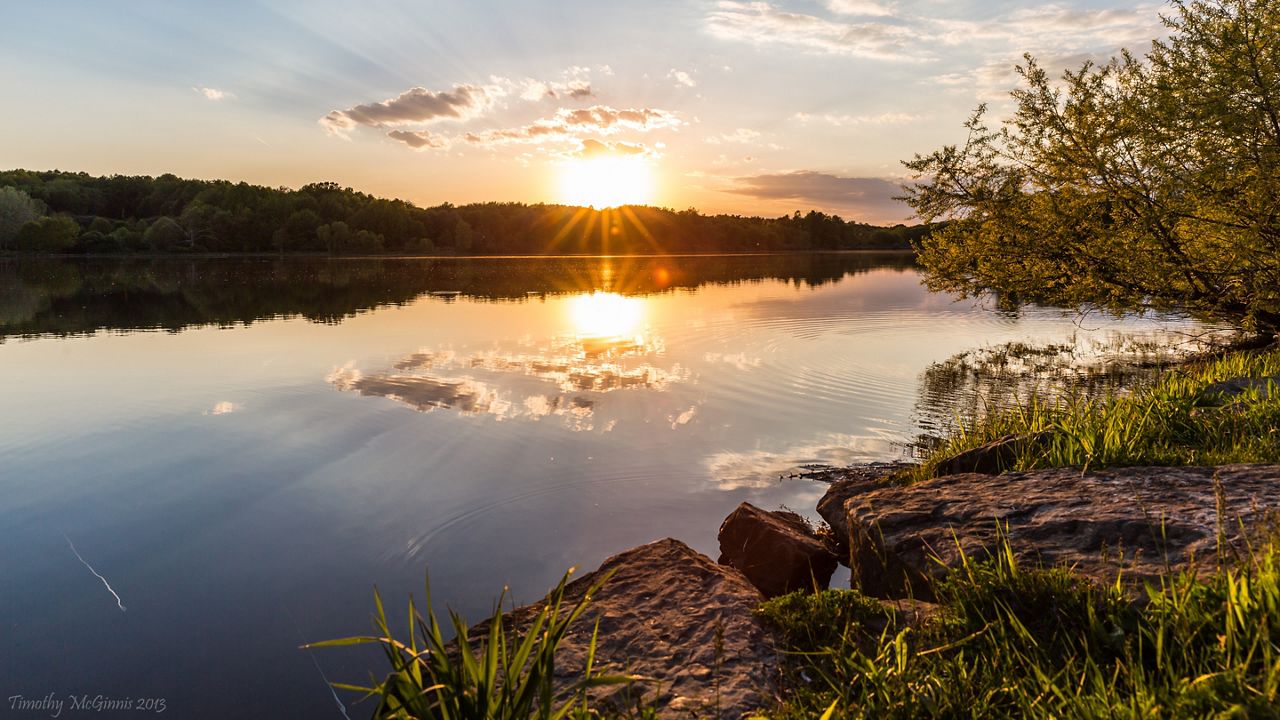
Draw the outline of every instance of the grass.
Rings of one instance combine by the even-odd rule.
[[[1068,397],[1047,401],[1034,398],[1020,406],[993,413],[963,428],[936,448],[928,460],[912,470],[910,480],[931,477],[939,460],[1005,436],[1048,432],[1045,442],[1022,445],[1008,469],[1019,470],[1068,466],[1094,467],[1131,465],[1201,465],[1280,461],[1280,388],[1254,389],[1230,398],[1208,391],[1212,384],[1239,377],[1263,378],[1280,376],[1280,349],[1262,352],[1234,353],[1215,360],[1168,370],[1153,382],[1126,394],[1114,393],[1098,398]]]
[[[383,648],[390,670],[382,681],[365,686],[334,682],[334,687],[364,693],[364,699],[378,698],[372,718],[456,720],[512,720],[536,717],[546,720],[598,717],[587,692],[593,687],[633,683],[641,678],[629,675],[599,675],[593,673],[597,634],[592,634],[581,679],[567,688],[556,688],[556,657],[566,633],[580,617],[593,596],[608,579],[608,574],[593,583],[576,605],[565,608],[566,574],[525,628],[512,629],[506,626],[500,600],[480,639],[473,639],[467,622],[453,610],[449,614],[453,640],[449,642],[433,608],[429,581],[426,587],[426,616],[421,615],[410,597],[408,630],[402,641],[393,634],[376,588],[374,625],[377,635],[352,637],[309,644],[303,649],[373,644]]]
[[[759,612],[778,627],[787,652],[785,701],[770,718],[811,718],[827,714],[843,718],[1280,718],[1280,552],[1268,545],[1242,566],[1220,568],[1215,575],[1198,579],[1190,574],[1169,577],[1160,588],[1148,588],[1146,603],[1131,604],[1118,588],[1100,588],[1063,569],[1022,569],[1009,551],[984,561],[967,561],[938,584],[938,610],[927,620],[910,626],[855,590],[830,590],[814,595],[790,595],[768,601]]]

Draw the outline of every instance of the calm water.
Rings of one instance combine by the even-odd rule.
[[[0,623],[0,697],[78,694],[165,698],[171,717],[265,717],[285,704],[289,716],[342,717],[312,657],[296,649],[301,642],[366,632],[374,584],[391,600],[419,591],[427,567],[438,597],[473,617],[486,612],[503,584],[522,602],[537,598],[569,565],[592,568],[611,553],[670,535],[714,556],[718,523],[740,501],[810,513],[824,487],[778,477],[806,464],[897,459],[925,417],[946,416],[947,393],[919,394],[925,370],[959,352],[1015,340],[1053,342],[1183,326],[1176,321],[1077,319],[1055,310],[1029,310],[1015,316],[926,291],[904,255],[845,255],[796,257],[418,261],[191,261],[65,264],[0,261]],[[373,661],[355,652],[328,649],[313,658],[330,679],[362,681]],[[126,613],[69,545],[117,592]]]

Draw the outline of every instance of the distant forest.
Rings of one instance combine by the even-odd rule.
[[[87,254],[112,253],[290,253],[366,254],[630,254],[877,249],[909,249],[929,232],[928,225],[877,227],[814,211],[773,218],[714,215],[645,206],[628,206],[602,211],[570,206],[494,202],[456,206],[447,203],[425,209],[404,201],[379,198],[328,182],[308,184],[296,190],[229,182],[182,179],[173,175],[97,177],[71,171],[0,171],[0,251]]]

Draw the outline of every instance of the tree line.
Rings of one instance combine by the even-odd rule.
[[[402,254],[606,254],[871,249],[908,249],[929,231],[925,226],[878,227],[815,211],[774,218],[715,215],[645,206],[597,210],[562,205],[489,202],[457,206],[448,203],[424,209],[406,201],[380,198],[329,182],[313,183],[297,189],[267,187],[221,180],[205,181],[173,176],[93,176],[77,172],[12,170],[0,172],[0,251],[75,253],[257,253]]]

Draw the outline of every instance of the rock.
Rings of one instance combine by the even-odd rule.
[[[831,535],[841,558],[847,557],[849,530],[847,515],[844,511],[845,501],[887,485],[894,474],[907,467],[906,463],[893,464],[876,464],[847,468],[842,471],[842,478],[833,482],[828,490],[817,504],[817,512],[831,528]]]
[[[718,563],[739,569],[767,599],[798,590],[826,589],[838,563],[835,556],[799,514],[783,511],[768,512],[743,501],[722,523],[718,536],[721,553]]]
[[[1021,454],[1035,451],[1051,440],[1052,434],[1049,430],[1036,433],[1004,436],[978,447],[957,454],[941,461],[936,466],[934,472],[935,477],[964,473],[998,474],[1010,468]]]
[[[557,655],[557,677],[562,688],[580,679],[594,624],[599,621],[595,672],[629,672],[652,678],[655,682],[637,684],[629,690],[624,686],[604,686],[593,692],[597,702],[622,708],[630,695],[643,695],[644,705],[657,709],[659,717],[707,716],[733,718],[773,705],[780,661],[772,633],[753,613],[765,599],[740,571],[715,563],[677,540],[668,538],[623,552],[605,561],[598,570],[575,581],[566,588],[566,608],[578,600],[601,573],[616,571],[569,632]],[[515,610],[510,617],[515,627],[524,627],[541,606],[534,605]],[[716,643],[717,627],[723,631],[722,651],[717,658]]]
[[[1220,404],[1224,404],[1250,391],[1258,391],[1260,398],[1269,398],[1280,391],[1280,375],[1260,378],[1246,377],[1234,378],[1209,385],[1202,392],[1200,396],[1216,400]]]
[[[1083,472],[1069,468],[992,475],[970,474],[937,478],[908,486],[883,486],[853,493],[835,487],[821,506],[834,528],[839,520],[846,529],[853,585],[871,596],[934,599],[929,581],[961,563],[961,552],[979,558],[999,545],[998,520],[1021,562],[1046,566],[1066,565],[1101,583],[1111,584],[1119,573],[1135,592],[1146,581],[1195,565],[1198,572],[1213,568],[1221,532],[1227,551],[1242,552],[1249,537],[1260,530],[1280,505],[1280,465],[1235,465],[1218,467],[1142,467]]]

